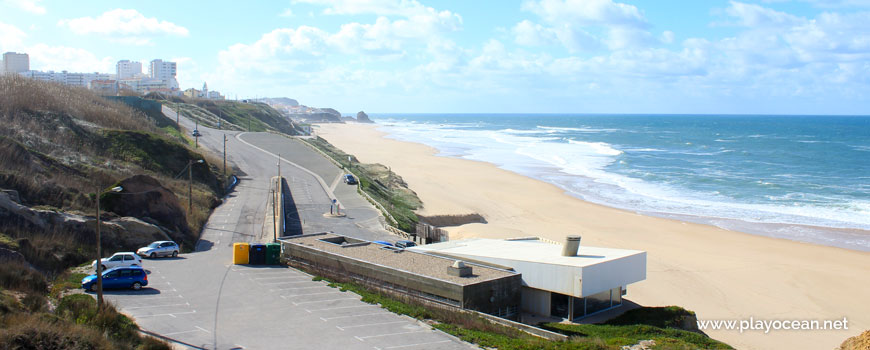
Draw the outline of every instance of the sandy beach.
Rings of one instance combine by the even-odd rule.
[[[437,150],[424,145],[389,139],[373,125],[355,124],[325,124],[316,126],[317,134],[366,163],[382,163],[400,175],[419,196],[425,206],[419,213],[426,215],[478,213],[486,218],[488,224],[471,224],[449,228],[451,239],[474,237],[502,238],[535,235],[559,241],[569,234],[582,234],[584,245],[643,250],[648,252],[647,280],[630,286],[626,298],[643,306],[678,305],[695,311],[701,320],[827,320],[848,319],[848,330],[773,330],[767,335],[763,331],[707,330],[708,335],[740,349],[833,349],[847,338],[870,328],[870,253],[764,237],[720,229],[715,227],[641,215],[586,202],[569,195],[556,186],[501,169],[489,163],[436,156]]]

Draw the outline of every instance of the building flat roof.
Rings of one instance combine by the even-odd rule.
[[[472,267],[472,276],[464,277],[452,276],[447,273],[447,268],[451,266],[456,259],[450,259],[408,250],[386,248],[382,245],[359,240],[344,236],[329,233],[282,237],[280,240],[287,243],[304,245],[318,250],[407,272],[461,285],[469,285],[495,279],[518,275],[514,272],[465,262]],[[323,239],[333,239],[341,237],[362,243],[339,244],[328,242]]]
[[[585,246],[581,244],[577,256],[562,256],[562,245],[550,243],[534,239],[505,240],[477,238],[437,243],[409,248],[416,251],[448,254],[466,255],[540,263],[578,267],[585,267],[643,253],[643,251]]]

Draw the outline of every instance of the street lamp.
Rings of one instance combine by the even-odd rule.
[[[99,187],[96,196],[96,234],[97,256],[96,263],[97,285],[98,309],[102,309],[103,305],[102,261],[101,260],[102,256],[101,245],[101,233],[100,228],[101,224],[100,211],[100,194]],[[123,189],[120,185],[111,189],[112,192],[121,192]]]

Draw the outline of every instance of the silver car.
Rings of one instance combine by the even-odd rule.
[[[175,242],[171,241],[157,241],[152,243],[145,247],[141,248],[137,250],[136,254],[143,257],[155,258],[159,256],[166,256],[177,257],[179,251],[179,247]]]

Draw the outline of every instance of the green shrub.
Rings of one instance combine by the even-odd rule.
[[[0,287],[17,291],[38,293],[41,294],[47,292],[48,284],[43,275],[25,263],[14,261],[4,261],[0,263]]]

